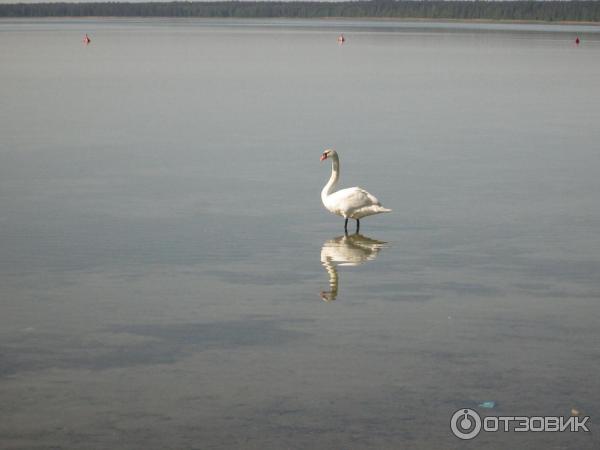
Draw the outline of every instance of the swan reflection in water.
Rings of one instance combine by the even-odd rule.
[[[374,260],[377,256],[381,249],[385,247],[386,242],[375,240],[357,233],[352,235],[344,235],[326,241],[323,245],[321,251],[321,262],[327,271],[329,276],[330,291],[321,291],[321,298],[327,302],[335,300],[338,294],[339,278],[337,268],[339,266],[356,266],[368,261]]]

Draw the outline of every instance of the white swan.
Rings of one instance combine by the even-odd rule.
[[[332,165],[332,171],[330,179],[324,187],[321,193],[322,201],[326,209],[333,213],[341,216],[345,218],[345,223],[344,228],[347,233],[348,218],[356,219],[356,231],[359,231],[360,224],[359,219],[367,216],[382,213],[389,212],[392,210],[382,206],[376,197],[360,187],[353,187],[340,190],[332,193],[332,191],[336,185],[339,178],[339,158],[337,152],[331,149],[326,149],[321,156],[321,162],[331,157]]]

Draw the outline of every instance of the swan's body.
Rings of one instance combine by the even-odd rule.
[[[392,210],[382,206],[377,198],[365,190],[359,187],[352,187],[332,192],[337,184],[339,177],[340,169],[339,158],[337,152],[328,148],[321,156],[321,161],[331,157],[332,165],[332,172],[329,180],[322,190],[321,195],[322,201],[326,209],[334,214],[339,215],[345,218],[345,229],[347,232],[347,223],[349,218],[357,220],[357,232],[360,226],[359,219],[368,216],[381,213],[389,212]]]

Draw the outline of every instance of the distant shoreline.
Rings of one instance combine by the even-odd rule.
[[[15,20],[41,20],[56,21],[68,19],[71,20],[92,20],[96,19],[127,20],[136,19],[190,21],[199,20],[230,21],[238,21],[242,22],[260,20],[272,21],[281,20],[307,21],[318,21],[333,20],[343,22],[370,21],[374,22],[425,23],[488,24],[559,25],[576,25],[600,27],[600,22],[594,21],[574,21],[570,20],[560,21],[528,20],[517,20],[511,19],[503,20],[485,19],[407,18],[379,17],[368,16],[362,17],[348,17],[342,16],[320,17],[213,17],[196,16],[194,17],[166,16],[123,16],[108,15],[104,16],[22,16],[18,17],[8,16],[0,16],[0,21]]]
[[[449,21],[493,23],[560,23],[595,24],[600,23],[600,1],[588,0],[573,0],[569,1],[555,0],[538,1],[524,0],[490,1],[482,0],[431,0],[425,1],[403,0],[390,0],[372,1],[368,0],[316,1],[264,1],[218,0],[214,1],[142,1],[138,2],[124,1],[33,3],[0,3],[0,17],[147,17],[252,19],[328,19],[357,20]]]
[[[569,20],[561,21],[525,20],[508,19],[504,20],[488,19],[454,19],[450,18],[446,19],[438,18],[397,18],[375,17],[354,18],[344,17],[329,17],[324,19],[347,20],[355,20],[353,19],[393,22],[424,22],[447,23],[471,23],[494,24],[537,24],[576,25],[600,26],[600,22],[596,21],[573,21]]]

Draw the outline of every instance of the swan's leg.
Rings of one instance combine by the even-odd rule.
[[[360,224],[359,219],[356,219],[356,233],[358,233],[360,228]]]
[[[348,218],[345,218],[345,224],[344,226],[345,232],[347,235],[347,228],[348,222]]]

